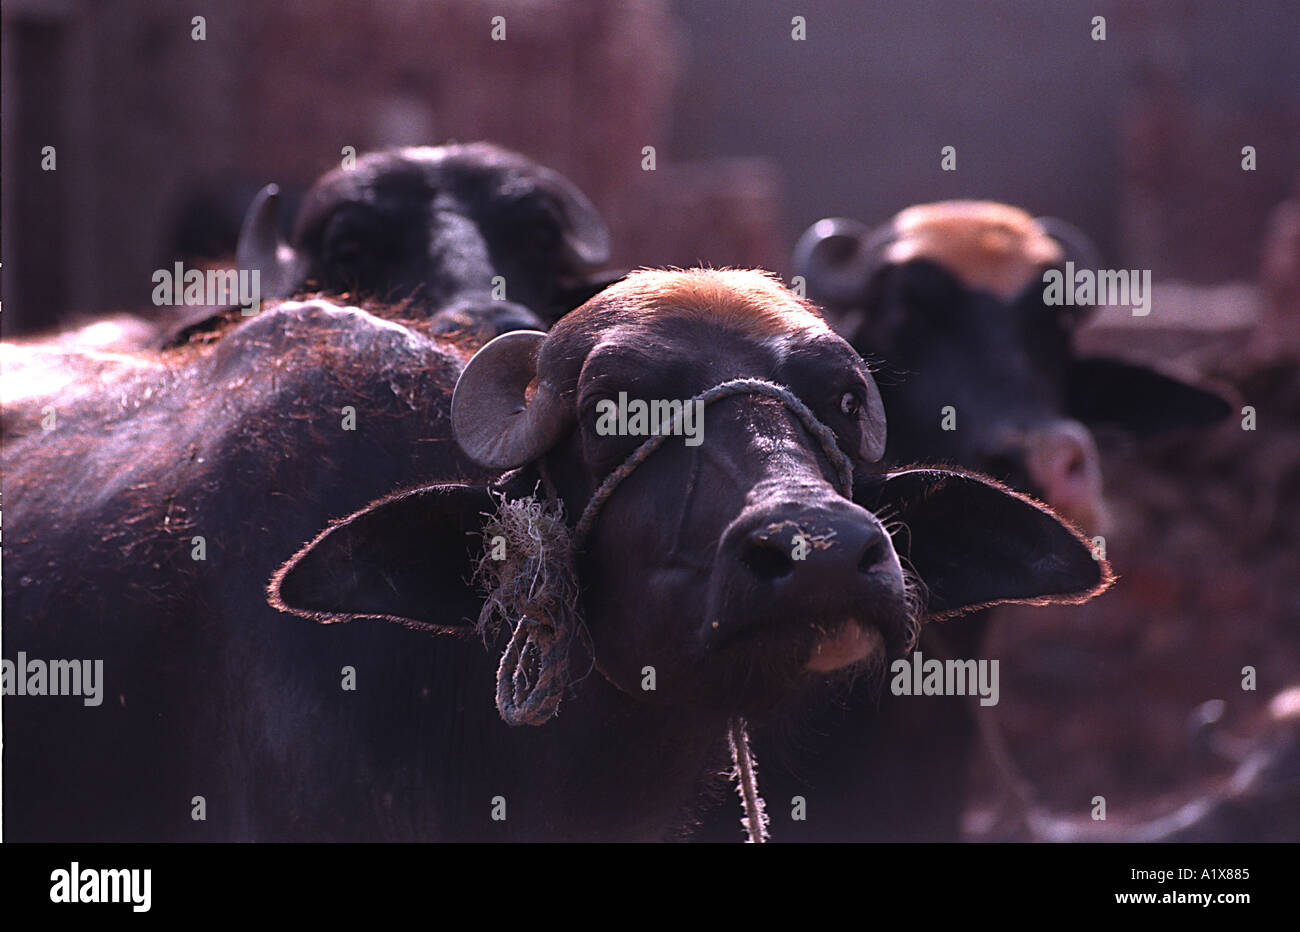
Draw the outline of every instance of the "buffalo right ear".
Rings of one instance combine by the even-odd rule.
[[[923,615],[935,620],[1001,603],[1049,604],[1083,602],[1110,586],[1112,578],[1107,562],[1094,558],[1088,542],[1044,506],[984,476],[942,469],[920,468],[855,479],[854,500],[887,522],[900,556],[906,558],[923,584]]]
[[[1088,425],[1117,427],[1141,438],[1176,429],[1208,427],[1230,416],[1235,408],[1229,401],[1215,392],[1188,384],[1147,366],[1109,357],[1087,357],[1074,360],[1068,369],[1066,405],[1069,415]]]
[[[497,506],[486,488],[456,484],[425,487],[384,498],[325,529],[278,570],[268,585],[268,600],[273,607],[323,624],[364,618],[385,620],[409,627],[441,633],[465,633],[473,629],[482,602],[469,581],[481,553],[483,521]]]

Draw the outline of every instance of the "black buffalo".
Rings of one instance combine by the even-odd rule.
[[[1058,220],[1037,220],[1014,207],[989,202],[949,202],[912,207],[875,231],[843,218],[819,221],[805,233],[795,249],[794,270],[856,350],[879,364],[878,380],[890,427],[887,462],[940,462],[977,470],[1041,498],[1091,535],[1106,530],[1099,458],[1091,427],[1117,428],[1141,437],[1172,428],[1204,426],[1226,417],[1231,407],[1217,395],[1137,364],[1076,354],[1072,338],[1087,309],[1044,304],[1043,273],[1066,262],[1097,270],[1096,251],[1082,234]],[[958,840],[970,758],[978,733],[970,699],[942,696],[873,697],[857,691],[842,701],[823,700],[799,720],[799,742],[779,737],[790,723],[772,722],[757,746],[774,796],[807,798],[807,820],[781,822],[774,835],[791,839]],[[923,656],[936,659],[980,657],[989,614],[980,611],[958,623],[927,627],[918,644]],[[726,809],[713,815],[701,833],[707,838],[722,838],[732,832],[734,813]],[[956,430],[944,430],[945,406],[954,408]]]
[[[237,249],[242,267],[261,271],[263,299],[324,293],[362,302],[378,316],[431,317],[431,329],[481,343],[511,329],[544,328],[622,274],[593,271],[609,257],[609,234],[594,207],[569,180],[523,156],[487,143],[387,150],[360,157],[352,167],[335,169],[320,178],[306,195],[289,244],[279,234],[279,198],[274,185],[262,190],[248,211]],[[118,313],[58,334],[0,345],[0,362],[13,375],[4,386],[3,430],[9,437],[29,431],[50,405],[56,409],[112,371],[137,367],[134,350],[174,349],[197,337],[209,339],[243,318],[235,308],[166,308],[147,315]]]
[[[857,350],[890,373],[880,380],[886,410],[900,425],[892,431],[887,458],[892,462],[945,461],[980,470],[1038,496],[1090,532],[1104,526],[1100,470],[1091,428],[1122,430],[1141,438],[1176,428],[1205,426],[1226,418],[1231,410],[1225,399],[1144,366],[1113,358],[1079,355],[1073,336],[1093,308],[1045,304],[1043,273],[1071,261],[1077,268],[1098,269],[1097,251],[1082,233],[1054,218],[1035,218],[1007,204],[956,201],[910,207],[876,231],[843,219],[822,220],[809,229],[795,249],[796,272],[806,277],[809,296],[827,308],[838,329]],[[944,406],[955,408],[957,429],[944,429]]]
[[[613,280],[608,276],[593,278],[592,272],[609,259],[610,235],[595,208],[579,189],[561,175],[521,155],[488,143],[409,148],[371,152],[322,176],[305,196],[288,243],[280,238],[278,194],[274,185],[262,190],[250,208],[238,244],[239,266],[261,269],[265,297],[288,297],[310,291],[387,304],[404,302],[408,313],[440,314],[440,329],[484,327],[490,334],[550,324]]]
[[[724,759],[728,723],[784,705],[831,673],[844,678],[907,649],[917,620],[995,601],[1081,598],[1104,585],[1106,573],[1077,536],[1046,511],[977,477],[926,469],[887,474],[872,464],[884,447],[884,419],[868,369],[806,304],[758,273],[636,273],[543,334],[507,334],[462,369],[462,351],[429,333],[427,319],[402,324],[320,301],[279,304],[209,345],[147,359],[63,412],[60,427],[5,445],[6,650],[43,658],[103,658],[106,698],[94,709],[73,698],[25,697],[4,703],[6,828],[11,839],[665,838],[676,832]],[[615,486],[573,553],[581,592],[558,716],[541,727],[508,727],[492,706],[504,631],[476,629],[484,594],[467,582],[484,551],[484,516],[550,488],[571,532],[594,494],[644,438],[598,434],[592,411],[605,398],[682,399],[739,377],[778,385],[739,384],[707,407],[705,442],[691,447],[672,437]],[[327,624],[297,622],[265,605],[264,582],[301,541],[313,538],[271,582],[275,605]],[[531,684],[545,671],[526,650],[519,669]],[[795,534],[816,542],[803,559],[792,558]],[[909,585],[883,517],[917,579]],[[355,408],[355,432],[340,427],[343,407]],[[355,671],[357,689],[342,689],[345,666]],[[193,559],[201,535],[207,559]]]
[[[520,154],[487,142],[429,147],[405,147],[369,153],[320,177],[303,196],[287,242],[279,185],[266,185],[252,198],[237,234],[236,261],[241,269],[259,271],[262,300],[323,295],[345,299],[386,315],[396,306],[407,316],[434,316],[436,331],[465,333],[483,342],[504,331],[547,326],[624,273],[597,271],[609,258],[610,236],[598,211],[570,180]],[[237,300],[232,297],[227,307],[160,308],[146,314],[124,313],[68,328],[56,338],[64,344],[123,350],[170,348],[227,327]]]

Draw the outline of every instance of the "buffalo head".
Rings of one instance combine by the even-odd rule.
[[[386,150],[368,154],[321,177],[306,195],[288,244],[279,237],[279,195],[274,185],[264,188],[248,211],[240,237],[238,255],[240,267],[261,269],[263,297],[285,297],[307,290],[389,302],[409,301],[412,310],[442,311],[452,301],[478,300],[486,308],[501,304],[501,281],[512,312],[493,322],[502,332],[524,323],[547,324],[587,298],[611,279],[589,275],[609,258],[609,233],[591,202],[569,180],[523,156],[486,143]]]
[[[1205,425],[1226,417],[1231,408],[1222,398],[1146,367],[1115,359],[1079,357],[1074,348],[1074,334],[1089,312],[1085,307],[1047,305],[1044,300],[1044,272],[1070,261],[1082,268],[1097,269],[1097,251],[1082,233],[1057,219],[1035,217],[999,203],[955,201],[911,207],[877,230],[843,218],[818,221],[800,240],[794,256],[795,271],[806,277],[809,295],[826,306],[840,330],[859,352],[884,364],[880,387],[892,422],[890,460],[952,462],[990,474],[1037,495],[1094,533],[1104,526],[1100,467],[1091,428],[1114,427],[1140,436],[1174,428]]]
[[[467,581],[489,547],[483,523],[507,500],[533,495],[552,501],[573,531],[571,560],[581,589],[583,628],[576,670],[593,663],[603,676],[636,701],[736,715],[769,708],[834,670],[856,672],[908,651],[921,621],[1000,601],[1076,600],[1100,590],[1109,576],[1079,537],[1045,509],[980,477],[940,470],[881,471],[886,426],[874,379],[859,355],[806,303],[762,273],[743,271],[637,271],[560,321],[550,333],[510,333],[485,346],[463,370],[451,405],[454,435],[471,459],[506,473],[494,487],[438,484],[388,497],[322,532],[276,574],[269,592],[276,606],[323,623],[376,617],[438,632],[472,632],[484,596]],[[610,406],[642,412],[659,402],[698,402],[698,443],[673,435],[646,454],[647,432],[633,413],[611,431]]]

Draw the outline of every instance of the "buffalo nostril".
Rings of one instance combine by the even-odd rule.
[[[794,568],[793,559],[781,543],[771,538],[755,534],[747,539],[741,555],[741,561],[755,576],[766,581],[774,581],[790,574]]]
[[[862,552],[857,565],[858,571],[864,573],[870,572],[888,561],[891,553],[891,546],[884,535],[879,535],[866,544]]]

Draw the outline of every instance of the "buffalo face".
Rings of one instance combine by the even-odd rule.
[[[265,297],[287,296],[305,289],[387,302],[409,301],[412,310],[433,313],[455,298],[478,297],[500,301],[500,282],[510,303],[539,315],[533,320],[546,325],[593,293],[589,272],[609,259],[609,234],[597,212],[582,192],[561,175],[507,150],[483,143],[381,151],[361,157],[352,167],[335,169],[322,177],[306,196],[289,244],[278,241],[278,202],[273,187],[263,191],[250,210],[240,240],[240,266],[261,268]]]
[[[1216,395],[1144,367],[1112,359],[1079,358],[1073,338],[1085,315],[1078,307],[1046,305],[1042,273],[1070,259],[1084,268],[1097,268],[1096,251],[1080,232],[1051,218],[1035,218],[1007,205],[982,202],[946,202],[910,208],[874,232],[849,220],[822,220],[802,236],[795,258],[796,269],[807,277],[810,295],[826,304],[844,335],[867,358],[882,361],[881,390],[891,421],[890,460],[953,462],[989,474],[1036,495],[1089,531],[1101,531],[1105,523],[1100,464],[1091,428],[1112,426],[1139,436],[1175,428],[1205,425],[1226,417],[1230,406]]]
[[[783,695],[809,666],[823,671],[882,659],[886,649],[900,653],[910,641],[912,624],[901,567],[880,520],[846,496],[831,458],[845,455],[866,470],[883,447],[884,419],[872,377],[858,357],[814,316],[762,278],[736,276],[757,305],[780,296],[779,329],[765,333],[751,317],[729,328],[710,318],[710,309],[730,297],[725,291],[707,295],[711,282],[678,296],[683,306],[625,319],[597,335],[563,322],[540,361],[559,370],[561,393],[573,399],[574,424],[550,457],[568,513],[580,515],[601,483],[632,456],[645,437],[600,433],[600,404],[625,396],[628,405],[665,399],[687,401],[730,379],[757,379],[785,387],[833,432],[828,451],[783,399],[742,391],[698,408],[697,446],[675,436],[634,469],[600,508],[580,559],[592,640],[602,672],[627,692],[639,691],[647,667],[654,667],[658,687],[645,698],[668,702],[731,702],[747,707]],[[608,303],[660,283],[646,276],[609,296]]]

